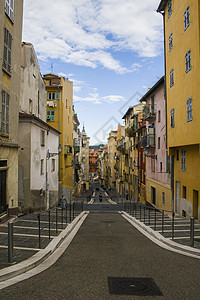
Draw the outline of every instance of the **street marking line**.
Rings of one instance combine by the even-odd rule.
[[[13,249],[20,250],[26,250],[35,251],[39,251],[42,250],[38,248],[34,248],[20,247],[14,246]],[[0,245],[0,248],[4,248],[8,249],[8,246],[6,246]]]
[[[23,236],[30,237],[34,237],[38,238],[38,233],[37,235],[25,234],[21,233],[23,234],[17,233],[13,233],[13,236]],[[6,232],[0,232],[0,235],[8,235],[8,233]],[[44,238],[49,238],[49,236],[42,235],[39,237]],[[51,238],[53,238],[52,236]]]

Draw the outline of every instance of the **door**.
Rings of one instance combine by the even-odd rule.
[[[6,210],[6,171],[0,171],[0,213],[5,212]]]
[[[180,190],[180,184],[177,180],[176,182],[176,197],[175,208],[175,212],[178,213],[179,213],[179,204]]]
[[[153,187],[151,187],[151,196],[152,202],[155,206],[156,204],[156,189]]]
[[[193,190],[193,217],[196,219],[198,219],[198,192],[197,190]]]

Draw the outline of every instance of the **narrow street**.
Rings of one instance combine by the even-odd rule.
[[[117,212],[90,212],[74,239],[62,256],[57,261],[55,264],[45,271],[35,276],[4,289],[0,291],[0,296],[1,300],[12,299],[55,299],[84,300],[131,299],[156,299],[160,297],[163,299],[199,299],[199,292],[200,276],[199,271],[200,265],[200,261],[192,258],[174,253],[163,249],[155,244],[145,237],[131,225]],[[95,202],[99,201],[99,192],[103,194],[103,203],[107,203],[107,196],[101,191],[96,191]],[[142,284],[138,285],[130,285],[132,279],[140,278]],[[130,286],[135,287],[136,295],[128,295],[131,289]],[[148,280],[153,281],[156,286],[151,286],[147,289]],[[113,280],[118,282],[115,287]],[[126,294],[118,294],[123,292]]]

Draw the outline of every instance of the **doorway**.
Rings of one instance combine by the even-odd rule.
[[[196,219],[198,219],[198,201],[199,203],[198,198],[198,192],[197,190],[193,190],[193,217]]]
[[[151,187],[151,199],[153,204],[156,205],[156,189],[153,187]]]
[[[0,213],[2,213],[6,211],[6,171],[4,170],[2,171],[0,171]]]

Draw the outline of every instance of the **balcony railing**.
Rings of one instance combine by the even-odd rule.
[[[146,120],[150,121],[155,119],[156,117],[155,106],[150,104],[149,105],[145,105],[143,110],[144,114],[144,120]]]
[[[155,147],[155,134],[147,134],[149,135],[142,136],[141,139],[141,147],[144,148],[151,147]]]
[[[125,130],[126,135],[130,138],[135,136],[136,134],[137,129],[136,128],[134,124],[133,125]]]

